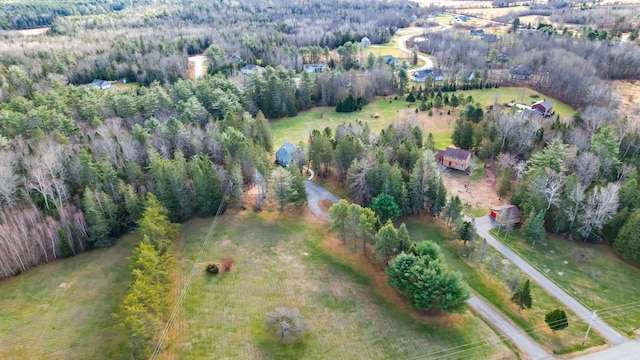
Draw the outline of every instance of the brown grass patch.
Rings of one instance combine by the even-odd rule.
[[[437,309],[425,310],[417,310],[411,307],[405,297],[386,284],[387,275],[383,266],[375,263],[383,264],[383,260],[378,258],[374,253],[371,246],[367,245],[367,258],[362,254],[360,246],[357,250],[361,252],[353,252],[349,245],[345,245],[337,238],[333,235],[327,235],[321,245],[325,251],[342,263],[347,265],[372,279],[375,286],[374,291],[381,296],[384,300],[403,312],[420,321],[447,326],[454,326],[454,324],[461,321],[467,315],[453,314],[447,314]]]
[[[493,168],[485,168],[483,177],[476,181],[472,181],[469,176],[460,172],[453,171],[444,173],[445,185],[449,193],[453,196],[458,195],[464,205],[472,209],[487,209],[491,206],[502,204],[504,199],[500,199],[496,192],[494,181],[495,177]]]
[[[640,104],[639,98],[640,90],[640,80],[630,81],[623,81],[620,80],[616,81],[610,81],[608,82],[612,89],[620,95],[620,101],[621,103],[619,107],[623,114],[630,115],[636,114],[640,113]]]

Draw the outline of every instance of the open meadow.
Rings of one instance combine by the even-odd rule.
[[[119,320],[113,316],[119,309],[131,280],[128,258],[139,239],[138,235],[128,235],[123,237],[111,248],[87,252],[72,258],[63,259],[40,266],[25,273],[0,282],[0,339],[0,359],[120,359],[125,357],[125,340],[118,325]]]
[[[504,243],[526,260],[539,271],[544,274],[564,290],[588,308],[598,310],[598,316],[626,336],[640,336],[640,302],[638,302],[640,269],[629,264],[620,259],[607,244],[586,244],[574,241],[552,234],[547,233],[546,239],[532,248],[524,239],[522,231],[515,231],[509,235]]]
[[[496,334],[474,314],[454,315],[420,315],[411,311],[400,310],[377,293],[372,279],[329,253],[321,245],[327,236],[325,226],[310,223],[295,210],[281,214],[273,212],[254,213],[249,211],[226,213],[219,224],[209,247],[205,249],[204,263],[195,264],[197,269],[177,323],[176,344],[168,349],[166,358],[187,359],[210,358],[214,353],[217,358],[287,359],[314,358],[369,359],[410,358],[418,356],[426,358],[455,359],[462,357],[473,359],[507,359],[515,356]],[[280,346],[263,332],[263,314],[281,305],[298,308],[310,330],[301,345]],[[193,220],[183,225],[180,267],[183,278],[190,272],[208,230],[210,221]],[[218,261],[224,258],[233,258],[234,264],[230,272],[212,276],[203,271],[207,262]]]

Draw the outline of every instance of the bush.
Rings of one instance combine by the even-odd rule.
[[[301,315],[298,309],[279,306],[272,312],[265,313],[264,324],[265,330],[274,334],[275,334],[280,342],[288,344],[294,343],[302,339],[307,330],[306,323],[302,320]]]
[[[220,268],[218,264],[212,263],[210,264],[208,264],[206,268],[206,271],[214,275],[216,275],[220,272]]]
[[[222,270],[225,272],[229,272],[233,266],[234,260],[230,258],[225,258],[221,260]]]

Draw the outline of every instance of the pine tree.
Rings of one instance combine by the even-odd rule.
[[[413,92],[410,92],[406,99],[406,102],[413,103],[417,100],[416,99]]]
[[[191,175],[193,181],[195,210],[199,217],[205,217],[212,216],[217,213],[223,198],[223,193],[221,187],[221,181],[213,164],[209,158],[205,156],[199,155],[194,158],[190,161]]]
[[[388,263],[389,259],[399,244],[399,238],[398,231],[394,227],[390,220],[387,220],[387,222],[378,232],[376,236],[376,241],[374,250],[376,254],[378,254],[384,257],[386,263]]]
[[[544,214],[543,210],[539,210],[541,211],[534,217],[525,231],[525,238],[532,243],[531,247],[535,246],[536,241],[544,240],[545,236],[544,219]]]
[[[564,310],[556,309],[551,311],[545,315],[545,321],[554,332],[560,330],[564,329],[568,327],[568,319],[566,314]]]
[[[528,278],[522,285],[513,295],[510,300],[515,304],[518,305],[520,310],[527,308],[531,308],[532,304],[532,301],[530,289],[530,282]]]

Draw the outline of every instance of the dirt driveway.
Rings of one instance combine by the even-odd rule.
[[[495,190],[494,181],[493,169],[488,168],[483,170],[483,175],[476,179],[474,177],[455,171],[448,171],[443,174],[446,188],[451,196],[458,195],[464,206],[474,210],[479,209],[488,210],[489,206],[500,205],[503,201],[498,196]]]

